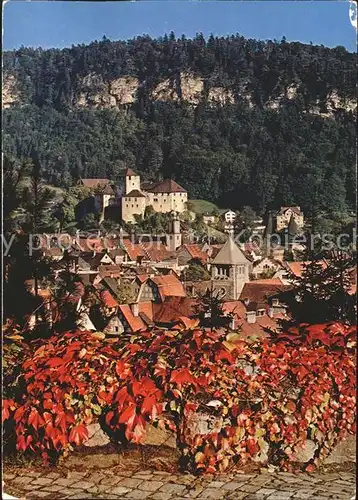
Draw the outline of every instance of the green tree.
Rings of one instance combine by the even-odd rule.
[[[187,281],[192,281],[196,282],[201,281],[205,281],[210,280],[210,276],[211,277],[209,272],[202,264],[198,259],[192,259],[189,263],[189,264],[188,268],[184,270],[183,275],[184,280]]]
[[[302,323],[317,324],[332,321],[344,321],[354,324],[356,314],[355,310],[356,300],[356,295],[351,293],[352,283],[352,274],[354,270],[355,261],[353,257],[345,252],[336,251],[330,254],[330,259],[323,261],[314,260],[304,265],[302,276],[296,278],[292,289],[281,294],[282,301],[287,304],[290,315],[289,324],[298,324]]]
[[[209,289],[204,294],[200,294],[198,298],[199,303],[196,307],[196,316],[200,322],[200,326],[213,329],[218,328],[228,328],[232,320],[232,316],[230,314],[226,314],[223,309],[223,300],[219,292],[213,289]]]

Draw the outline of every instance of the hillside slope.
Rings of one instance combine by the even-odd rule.
[[[4,111],[4,149],[6,154],[20,158],[29,154],[31,147],[38,148],[46,179],[55,185],[67,186],[80,176],[97,177],[109,176],[118,181],[124,166],[133,166],[148,180],[170,175],[188,189],[190,197],[203,199],[234,208],[249,204],[260,212],[280,204],[298,203],[308,212],[311,208],[344,210],[355,205],[355,174],[356,56],[339,47],[333,49],[298,43],[249,41],[240,36],[204,39],[200,34],[194,40],[177,39],[172,34],[160,39],[142,37],[126,42],[105,40],[61,50],[22,49],[4,53],[3,107]]]

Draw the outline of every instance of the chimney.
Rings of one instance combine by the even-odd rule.
[[[134,317],[138,317],[139,313],[139,305],[138,303],[135,303],[131,304],[132,313]]]
[[[246,314],[246,321],[251,324],[256,323],[256,311],[247,311]]]
[[[235,325],[236,327],[235,322],[235,318],[233,317],[232,316],[230,328],[233,330],[235,330]]]
[[[245,299],[244,300],[244,305],[247,307],[249,303],[250,302],[248,298],[247,298]]]
[[[270,307],[268,310],[268,316],[271,318],[275,317],[274,316],[274,311],[273,307]]]

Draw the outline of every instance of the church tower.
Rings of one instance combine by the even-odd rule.
[[[244,285],[249,281],[249,276],[251,269],[251,264],[238,246],[234,241],[230,235],[226,242],[220,250],[212,262],[211,269],[212,277],[214,288],[224,294],[226,300],[238,300]]]
[[[166,236],[166,245],[169,251],[173,251],[173,252],[182,245],[182,236],[181,232],[180,221],[175,213],[172,222],[171,220],[169,231],[167,235]]]
[[[140,192],[140,176],[135,173],[132,169],[128,168],[125,173],[125,195],[129,194],[130,192],[134,190],[139,190]]]

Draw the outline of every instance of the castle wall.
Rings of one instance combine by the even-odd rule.
[[[146,205],[146,197],[125,197],[125,195],[122,199],[122,220],[126,222],[130,222],[135,223],[135,219],[134,215],[140,215],[144,216]]]
[[[136,176],[126,176],[125,179],[125,194],[129,194],[132,190],[140,190],[140,176],[138,175],[134,175]]]

